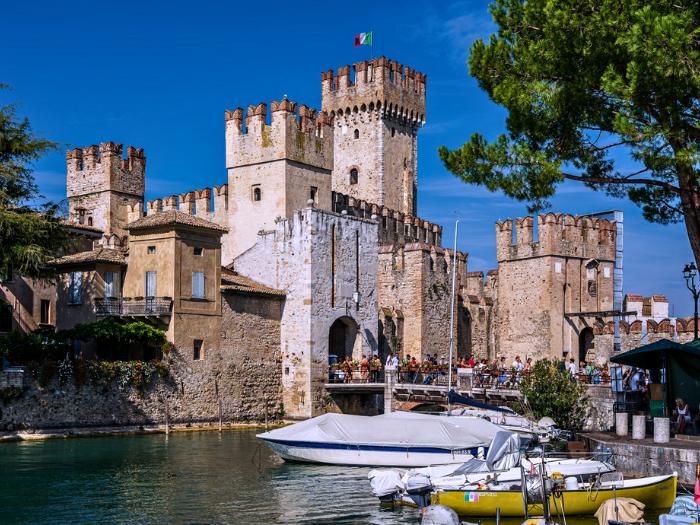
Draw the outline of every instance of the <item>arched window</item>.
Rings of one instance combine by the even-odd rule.
[[[357,184],[359,176],[358,171],[357,169],[353,168],[350,172],[350,184]]]
[[[359,131],[360,130],[356,129],[354,131],[354,139],[358,139],[359,137]]]
[[[260,186],[254,186],[253,189],[252,195],[253,201],[261,201],[261,190]]]

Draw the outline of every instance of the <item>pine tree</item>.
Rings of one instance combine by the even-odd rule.
[[[58,253],[67,241],[67,232],[58,214],[58,205],[50,203],[38,205],[31,203],[40,197],[31,169],[31,164],[45,153],[57,147],[56,143],[34,136],[28,118],[21,119],[17,117],[15,105],[9,104],[0,107],[0,266],[3,276],[13,271],[25,276],[36,277],[47,275],[46,261]],[[8,86],[0,85],[0,89],[4,89]]]

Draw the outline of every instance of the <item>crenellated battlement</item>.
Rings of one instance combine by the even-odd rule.
[[[551,255],[609,260],[615,260],[615,222],[607,219],[584,215],[576,216],[568,214],[550,212],[538,215],[537,220],[538,239],[534,242],[533,237],[534,218],[530,216],[496,222],[497,259],[501,261]]]
[[[305,105],[284,99],[280,102],[274,101],[270,104],[270,123],[268,124],[268,106],[264,102],[249,106],[246,113],[240,108],[225,111],[226,141],[226,159],[228,168],[286,159],[327,170],[333,170],[333,135],[329,132],[330,120],[326,114]]]
[[[413,243],[419,243],[440,248],[442,241],[442,230],[441,226],[411,215],[369,202],[351,197],[342,193],[332,192],[332,210],[338,213],[346,213],[352,216],[371,219],[375,216],[379,224],[379,245],[398,245],[402,246]]]
[[[143,195],[146,160],[143,149],[138,149],[131,146],[127,147],[127,156],[123,159],[123,146],[110,141],[99,145],[93,145],[86,147],[66,150],[67,179],[67,197],[72,197],[94,193],[98,191],[112,190],[131,195]]]
[[[427,75],[385,57],[379,57],[369,61],[364,61],[340,67],[337,71],[329,70],[321,73],[322,93],[322,109],[327,112],[331,119],[342,118],[350,115],[367,112],[380,114],[384,118],[397,119],[409,124],[420,126],[425,122],[425,102]]]
[[[171,195],[161,198],[151,200],[146,203],[146,214],[150,215],[163,211],[176,210],[227,226],[228,196],[228,184],[223,184],[212,188],[204,188],[185,192],[178,195]],[[143,206],[141,205],[138,209],[133,206],[129,207],[129,217],[143,216]]]

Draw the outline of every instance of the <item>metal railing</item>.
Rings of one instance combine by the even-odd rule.
[[[471,388],[511,389],[516,388],[529,373],[528,371],[474,369],[453,369],[453,382],[467,385]],[[448,384],[448,371],[446,366],[425,368],[420,366],[415,368],[401,366],[398,370],[397,377],[397,383],[408,384],[417,384],[439,386]],[[329,383],[371,383],[384,381],[384,367],[364,369],[360,367],[344,367],[340,365],[329,366]],[[580,373],[575,376],[579,382],[590,385],[610,386],[610,378],[609,374],[599,373],[588,374]]]
[[[128,298],[121,299],[117,298],[95,298],[95,310],[97,315],[106,316],[171,316],[173,301],[171,297],[152,297],[150,298],[140,298],[136,299]]]
[[[18,388],[24,388],[24,373],[25,371],[23,367],[8,367],[1,371],[0,372],[0,389],[11,388],[13,387]]]

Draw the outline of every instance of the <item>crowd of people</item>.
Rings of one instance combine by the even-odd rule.
[[[432,384],[447,375],[449,368],[446,356],[438,357],[437,352],[420,361],[416,357],[407,354],[403,359],[391,352],[383,363],[378,354],[370,355],[363,355],[361,360],[354,360],[347,355],[342,362],[331,364],[331,370],[335,372],[335,379],[344,382],[381,382],[383,370],[387,368],[398,371],[398,382]],[[472,376],[475,386],[512,386],[518,384],[534,367],[532,356],[523,361],[519,355],[509,364],[503,355],[491,362],[486,359],[476,360],[472,357],[459,357],[453,361],[453,373],[457,374],[461,371],[471,370],[468,374]],[[577,365],[573,358],[567,362],[563,357],[558,367],[563,371],[567,371],[581,381],[593,384],[606,383],[610,381],[608,365],[598,366],[591,362],[580,361]]]

